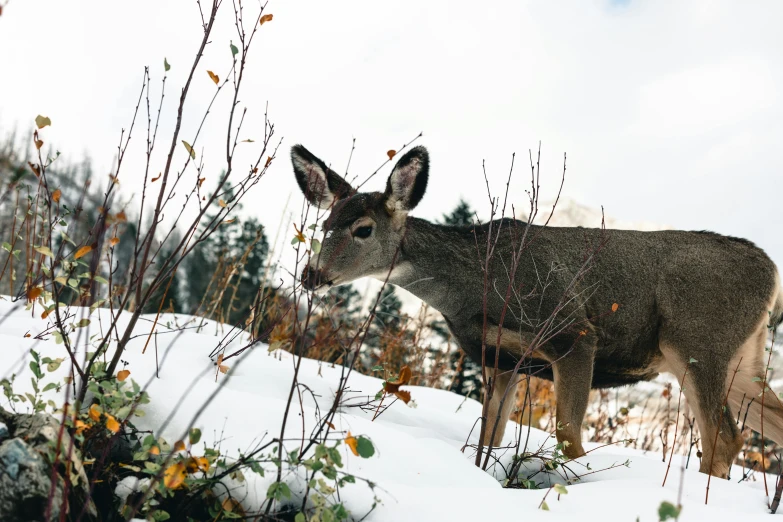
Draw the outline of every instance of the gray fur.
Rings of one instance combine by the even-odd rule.
[[[501,328],[509,341],[500,343],[499,370],[511,370],[524,355],[522,371],[555,380],[558,405],[558,422],[566,426],[557,438],[570,442],[565,453],[573,458],[582,454],[580,428],[590,387],[612,387],[654,378],[661,371],[673,372],[680,381],[687,366],[687,381],[694,389],[687,397],[701,413],[698,419],[706,449],[701,470],[725,477],[738,449],[738,430],[732,419],[738,412],[722,413],[727,394],[727,382],[739,361],[755,376],[764,371],[763,350],[759,344],[766,322],[783,320],[783,301],[776,267],[766,254],[751,242],[708,232],[663,231],[649,232],[580,228],[546,228],[530,225],[527,245],[516,276],[516,288]],[[329,236],[302,278],[308,288],[321,290],[368,275],[403,287],[442,313],[459,344],[473,359],[481,363],[484,326],[482,263],[490,225],[459,227],[437,225],[407,215],[407,209],[388,205],[388,193],[359,193],[336,202],[325,227]],[[494,235],[500,226],[500,238],[491,266],[491,288],[487,304],[488,325],[498,327],[509,281],[508,270],[517,241],[527,225],[521,221],[501,220],[491,223]],[[526,350],[527,344],[566,295],[569,302],[557,317],[570,325],[531,356]],[[783,443],[783,406],[776,402],[766,434]],[[569,287],[585,258],[597,245],[603,245],[586,273],[574,288]],[[486,366],[494,366],[496,334],[487,336]],[[372,226],[372,236],[361,239],[354,236],[357,225]],[[713,462],[712,443],[705,440],[721,426]],[[506,419],[500,419],[495,445],[501,439]],[[421,175],[426,176],[428,162],[423,162]],[[739,352],[752,340],[748,354]]]

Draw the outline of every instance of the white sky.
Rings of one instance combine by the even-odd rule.
[[[518,152],[518,171],[511,199],[522,206],[528,185],[527,150],[542,140],[544,197],[552,196],[558,184],[564,150],[569,157],[565,195],[623,220],[659,222],[685,229],[708,229],[752,239],[783,266],[780,151],[783,140],[782,2],[596,0],[567,2],[418,0],[379,2],[336,0],[271,0],[267,10],[275,19],[264,26],[251,56],[241,106],[250,108],[243,137],[260,139],[265,104],[285,141],[280,158],[246,203],[246,211],[260,217],[272,238],[289,192],[296,213],[301,201],[287,156],[290,145],[300,142],[343,173],[353,137],[358,138],[350,173],[365,177],[385,159],[385,154],[423,131],[432,162],[428,194],[414,214],[436,219],[462,196],[488,214],[480,161],[486,159],[492,187],[501,192],[512,152]],[[121,127],[128,125],[141,83],[143,65],[151,66],[156,101],[164,56],[171,63],[156,172],[162,169],[180,90],[200,39],[200,21],[195,1],[139,0],[129,2],[38,0],[11,0],[0,19],[0,130],[26,130],[39,112],[53,119],[43,137],[74,161],[89,153],[100,176],[110,171]],[[225,0],[214,35],[194,80],[181,138],[190,139],[215,88],[205,71],[212,68],[222,79],[230,65],[229,39],[236,39],[230,0]],[[197,151],[204,151],[208,179],[216,179],[225,149],[227,91],[209,120]],[[121,180],[125,191],[138,191],[143,173],[143,131],[139,126]],[[238,164],[249,164],[258,143],[244,145]],[[368,186],[382,189],[388,169]],[[184,161],[185,149],[177,148],[178,160]]]

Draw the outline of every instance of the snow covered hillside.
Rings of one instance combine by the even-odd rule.
[[[351,435],[370,438],[376,453],[367,459],[354,456],[346,445],[339,445],[345,472],[353,474],[358,481],[338,493],[356,521],[370,511],[376,497],[380,502],[365,520],[379,521],[490,520],[499,519],[657,521],[662,500],[676,504],[682,487],[682,521],[769,520],[761,476],[737,484],[743,470],[735,468],[731,481],[712,480],[708,506],[704,504],[707,476],[697,472],[698,460],[694,455],[687,470],[681,474],[679,457],[675,457],[665,488],[661,486],[666,470],[659,453],[646,454],[616,446],[593,448],[588,455],[553,472],[542,471],[540,461],[533,460],[522,470],[540,489],[503,489],[504,469],[513,460],[510,452],[501,450],[491,474],[473,466],[471,448],[460,451],[467,443],[476,444],[477,432],[470,433],[482,409],[479,403],[442,390],[408,387],[414,401],[409,405],[396,401],[374,420],[375,408],[362,407],[383,387],[379,379],[352,373],[334,425],[335,441]],[[191,425],[202,429],[204,444],[219,441],[223,451],[235,457],[279,436],[296,360],[289,352],[269,352],[267,345],[258,345],[240,359],[232,359],[227,375],[218,372],[208,355],[224,338],[214,322],[199,331],[166,332],[175,319],[167,315],[158,327],[157,349],[141,353],[147,336],[136,337],[123,357],[132,379],[147,388],[152,402],[144,406],[146,415],[133,420],[139,429],[151,430],[171,441],[184,439]],[[15,392],[30,391],[29,350],[54,358],[66,356],[63,345],[46,335],[42,341],[33,339],[47,327],[47,321],[6,300],[0,302],[0,379],[15,374]],[[286,450],[298,449],[324,411],[330,409],[343,369],[313,360],[302,360],[298,379],[307,387],[292,403],[287,422],[287,437],[298,441]],[[264,477],[246,472],[243,482],[223,479],[248,510],[258,510],[275,475],[268,471]],[[305,483],[301,475],[284,467],[282,477],[292,492],[291,504],[300,505]],[[556,443],[549,433],[532,429],[527,450],[552,449]],[[99,310],[92,314],[92,326],[106,328],[107,312]],[[45,382],[61,381],[69,370],[64,363]],[[507,443],[512,444],[520,428],[515,423],[506,430]],[[228,352],[248,341],[244,335],[226,344]],[[61,404],[64,392],[48,391],[44,395]],[[549,486],[566,483],[566,494],[560,494]],[[359,479],[367,479],[376,486],[374,492]],[[539,508],[545,495],[548,512]],[[189,318],[177,316],[180,325]],[[3,397],[2,407],[10,407]]]

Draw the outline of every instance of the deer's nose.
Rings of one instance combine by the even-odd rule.
[[[320,269],[311,268],[309,265],[306,265],[303,270],[301,277],[301,281],[303,286],[306,290],[313,290],[320,286],[323,283],[324,279],[322,272]]]

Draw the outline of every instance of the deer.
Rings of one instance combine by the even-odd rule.
[[[442,314],[458,346],[483,368],[499,393],[493,393],[485,410],[487,417],[481,441],[500,447],[521,377],[520,362],[555,384],[557,436],[566,457],[574,460],[585,454],[581,436],[590,390],[623,386],[653,379],[661,373],[670,373],[678,380],[698,425],[702,445],[701,472],[726,478],[745,441],[734,418],[746,407],[747,424],[778,443],[783,443],[783,404],[766,384],[766,345],[770,331],[783,321],[783,294],[778,268],[765,252],[750,241],[706,231],[641,231],[595,228],[538,226],[511,217],[465,226],[440,225],[409,215],[423,199],[431,165],[426,147],[418,146],[399,156],[382,192],[360,192],[300,144],[290,150],[295,178],[308,203],[329,213],[324,222],[320,253],[311,256],[300,277],[303,289],[321,294],[365,276],[404,288]],[[511,232],[521,224],[533,235],[519,261],[515,281],[535,299],[519,299],[516,311],[508,307],[503,291],[509,282],[508,261],[518,247]],[[556,312],[569,319],[570,325],[542,343],[535,343],[537,320]],[[607,231],[609,235],[589,270],[575,284],[573,275],[585,258],[585,241],[599,241]],[[478,246],[493,240],[488,234],[497,234],[495,255],[489,264],[492,290],[486,293]],[[552,266],[543,292],[541,271]],[[563,307],[561,296],[571,288],[573,295]],[[615,313],[604,313],[615,304],[620,303]]]

